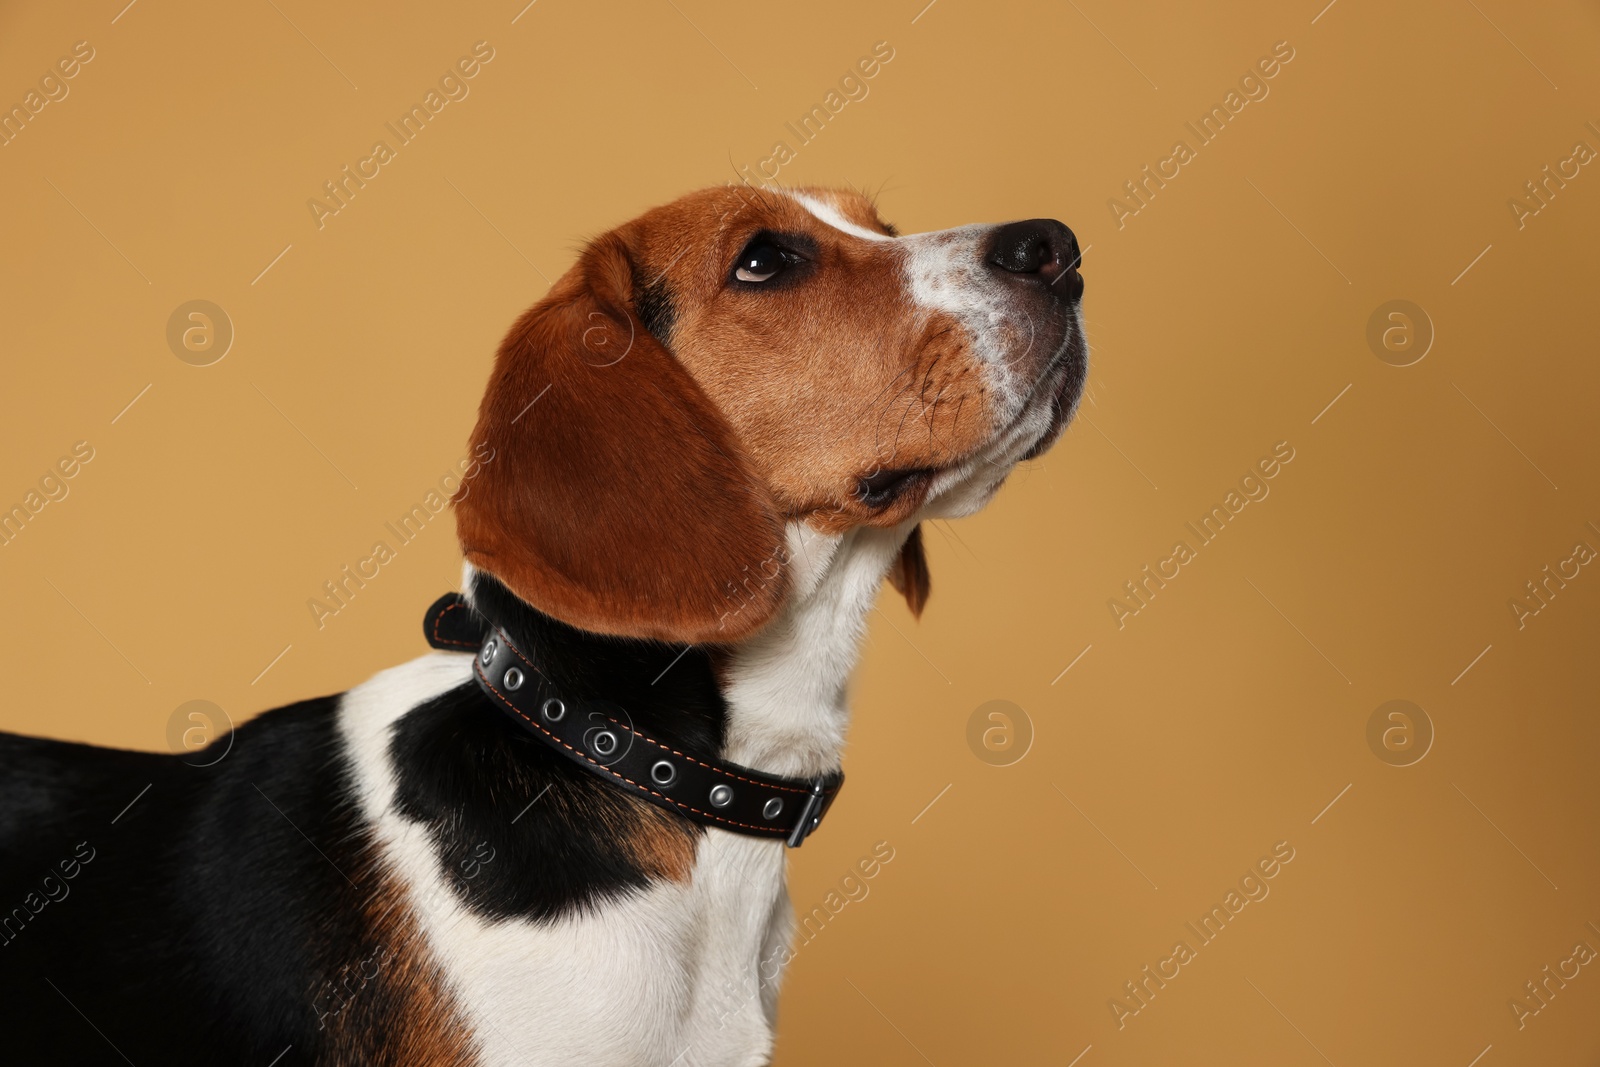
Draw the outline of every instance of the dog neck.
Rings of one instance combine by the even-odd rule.
[[[723,672],[723,694],[728,706],[725,752],[728,759],[771,773],[799,776],[823,774],[838,769],[849,719],[846,685],[858,659],[860,643],[883,581],[912,524],[892,529],[858,528],[840,535],[819,533],[798,522],[788,528],[787,565],[791,570],[789,599],[777,617],[756,635],[730,650]]]
[[[577,629],[530,607],[490,575],[470,570],[466,584],[475,607],[531,654],[558,689],[575,697],[605,699],[627,710],[636,728],[768,773],[808,777],[838,770],[849,720],[847,686],[878,591],[911,526],[891,529],[860,528],[841,534],[822,534],[801,523],[790,523],[783,566],[789,573],[789,598],[780,613],[751,639],[729,646],[692,646],[610,636]]]

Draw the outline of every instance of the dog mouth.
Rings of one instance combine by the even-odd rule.
[[[1088,348],[1082,325],[1074,309],[1055,351],[1035,376],[1013,409],[1014,413],[971,449],[926,465],[876,470],[858,480],[854,495],[860,502],[881,511],[885,504],[880,498],[898,499],[900,485],[924,484],[929,488],[927,499],[948,497],[981,482],[991,496],[1015,464],[1036,458],[1055,444],[1076,412],[1086,384]]]
[[[1034,459],[1050,448],[1060,436],[1076,411],[1085,385],[1087,370],[1087,352],[1081,329],[1075,326],[1060,351],[1040,377],[1040,385],[1046,385],[1054,375],[1060,378],[1053,386],[1039,392],[1024,406],[1023,418],[1039,403],[1049,404],[1049,416],[1044,432],[1021,456],[1019,462]]]
[[[1034,459],[1050,448],[1060,436],[1076,411],[1085,385],[1087,370],[1087,346],[1080,326],[1075,322],[1059,349],[1036,379],[1015,415],[968,462],[978,462],[980,469],[1009,471],[1014,464]],[[963,463],[950,463],[935,474],[962,469]],[[1030,437],[1031,441],[1019,454],[1016,450]],[[993,483],[996,489],[1003,477]]]

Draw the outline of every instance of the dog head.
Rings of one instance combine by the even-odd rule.
[[[1018,461],[1040,454],[1060,435],[1082,392],[1088,359],[1078,307],[1083,289],[1076,238],[1058,221],[1036,220],[901,236],[856,192],[813,189],[778,191],[732,186],[694,192],[597,238],[542,300],[516,321],[499,350],[472,442],[496,456],[455,504],[467,562],[494,575],[532,606],[584,630],[681,642],[732,642],[752,634],[778,611],[787,593],[785,528],[798,523],[828,534],[968,514],[985,504]],[[926,594],[926,570],[913,535],[893,575],[916,610]]]

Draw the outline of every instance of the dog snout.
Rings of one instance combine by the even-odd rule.
[[[1000,274],[1043,287],[1048,293],[1062,300],[1075,300],[1082,296],[1083,284],[1078,270],[1082,257],[1076,237],[1066,225],[1053,219],[1035,219],[1009,223],[998,227],[989,238],[983,257],[986,265]]]

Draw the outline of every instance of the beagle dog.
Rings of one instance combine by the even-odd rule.
[[[1048,449],[1075,411],[1087,372],[1077,241],[1061,222],[1037,220],[901,236],[855,191],[728,187],[697,191],[592,240],[571,269],[513,325],[498,352],[470,445],[480,467],[454,498],[465,571],[463,593],[441,598],[424,620],[431,651],[339,694],[266,711],[194,759],[0,734],[0,1058],[16,1063],[452,1065],[759,1065],[772,1057],[777,990],[794,923],[785,887],[785,851],[815,829],[836,791],[849,714],[845,688],[872,605],[886,577],[919,614],[930,588],[918,523],[975,512],[1019,463]]]

